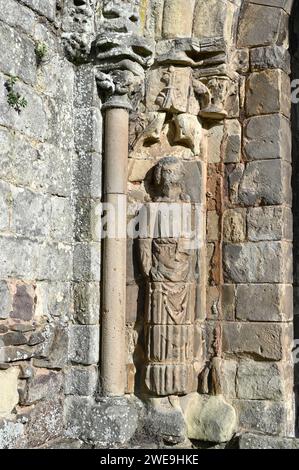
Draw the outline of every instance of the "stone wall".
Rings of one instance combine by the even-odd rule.
[[[290,0],[136,0],[129,1],[63,0],[0,0],[0,27],[2,50],[0,61],[0,149],[2,161],[0,173],[0,448],[59,446],[155,445],[162,446],[202,441],[227,442],[237,434],[261,433],[279,440],[294,435],[295,416],[293,390],[293,213],[295,221],[295,335],[297,331],[297,161],[297,141],[295,137],[292,163],[290,119],[291,113],[289,34]],[[127,241],[126,374],[126,395],[112,400],[101,395],[100,344],[102,145],[103,90],[120,90],[131,101],[128,174],[129,222],[143,204],[150,212],[158,202],[177,201],[180,206],[200,207],[201,243],[186,265],[186,252],[176,243],[175,260],[170,273],[163,272],[163,250],[173,253],[174,241],[160,235],[159,250],[149,239]],[[165,313],[159,302],[167,302],[172,294],[178,305],[167,304],[173,316],[180,314],[180,299],[184,299],[186,319],[177,326],[162,318]],[[297,78],[297,17],[293,11],[292,42],[293,78]],[[176,191],[169,195],[157,176],[164,166],[174,179]],[[122,69],[131,68],[120,87],[115,69],[119,55]],[[168,379],[179,377],[178,370],[183,370],[181,383],[169,384]],[[294,137],[297,131],[297,107],[293,109]],[[250,435],[239,445],[248,446],[256,439]],[[163,370],[165,381],[153,378],[157,370]],[[156,274],[146,266],[158,259]],[[293,174],[294,202],[290,182]]]

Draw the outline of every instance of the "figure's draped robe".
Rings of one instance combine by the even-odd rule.
[[[194,250],[187,249],[190,242],[186,239],[164,238],[140,240],[141,259],[147,278],[147,299],[145,325],[146,353],[147,359],[145,379],[148,390],[158,396],[187,394],[194,390],[194,353],[193,349],[194,339],[195,304],[195,291],[196,293]]]

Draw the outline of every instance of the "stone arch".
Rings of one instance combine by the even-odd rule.
[[[299,193],[298,189],[299,173],[299,161],[298,157],[299,147],[299,104],[293,101],[292,108],[292,160],[293,172],[292,176],[293,196],[293,244],[294,266],[294,325],[295,351],[297,351],[297,346],[299,343],[299,298],[298,294],[299,288],[299,221]],[[298,89],[299,69],[298,53],[299,49],[299,4],[294,2],[292,12],[290,24],[290,44],[291,66],[292,90],[294,85],[295,98],[299,98],[296,90]],[[299,392],[299,381],[298,354],[296,354],[294,367],[295,389],[297,426],[296,431],[298,434],[298,414]]]
[[[277,259],[281,258],[279,276],[275,277],[270,271],[262,278],[253,274],[252,278],[245,276],[246,286],[239,284],[236,289],[236,314],[252,322],[258,321],[259,326],[279,329],[282,338],[281,347],[282,356],[276,363],[280,369],[280,379],[284,386],[284,411],[286,419],[284,433],[291,434],[295,421],[293,410],[293,372],[295,368],[295,391],[298,395],[298,378],[291,354],[293,339],[293,322],[295,326],[295,338],[298,338],[298,293],[298,262],[296,254],[298,250],[298,193],[296,189],[298,178],[298,105],[293,105],[291,110],[291,95],[290,78],[298,78],[298,69],[296,55],[298,48],[298,5],[291,0],[246,0],[242,2],[237,28],[237,48],[244,56],[248,55],[248,68],[244,74],[243,153],[243,168],[238,171],[242,174],[238,190],[241,206],[246,208],[247,238],[241,250],[258,250],[259,245],[273,254]],[[254,318],[246,317],[249,312],[248,302],[256,297],[263,315]],[[273,304],[277,300],[281,314],[279,318],[273,315]],[[273,193],[264,190],[264,178],[268,179],[268,185],[272,185]],[[294,281],[292,271],[292,253],[294,253]],[[294,219],[294,247],[293,242],[293,217]],[[293,297],[295,310],[293,316]],[[293,151],[290,150],[293,139]],[[281,254],[276,250],[281,247]],[[292,292],[294,286],[294,298]]]

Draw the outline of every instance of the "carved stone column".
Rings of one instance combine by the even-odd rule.
[[[105,142],[104,165],[105,169],[104,186],[105,201],[113,211],[114,217],[110,219],[109,236],[104,240],[103,255],[102,310],[101,324],[102,328],[102,359],[101,370],[102,392],[104,396],[119,396],[124,395],[126,386],[125,344],[126,298],[126,238],[127,210],[126,206],[128,157],[129,145],[129,113],[133,108],[134,99],[143,84],[144,72],[151,54],[151,48],[144,39],[138,37],[135,24],[138,19],[134,4],[104,2],[103,11],[103,28],[105,32],[97,37],[95,42],[96,68],[96,78],[99,91],[103,103],[102,110],[105,115],[105,123],[104,138]]]
[[[126,212],[127,172],[129,125],[129,114],[143,94],[144,71],[150,64],[155,44],[140,36],[141,32],[139,13],[140,0],[83,0],[79,2],[71,0],[65,4],[63,27],[63,39],[67,55],[75,64],[88,63],[93,64],[105,121],[104,136],[104,164],[105,170],[104,193],[105,201],[115,216],[109,219],[109,236],[104,240],[103,247],[102,314],[102,363],[101,368],[102,392],[104,396],[120,396],[124,394],[126,385],[125,362],[126,259],[126,227],[127,221]]]
[[[101,321],[102,329],[101,353],[102,360],[101,369],[102,391],[105,396],[120,396],[124,394],[126,382],[125,369],[125,325],[126,291],[126,240],[125,233],[119,233],[120,230],[126,227],[127,212],[126,207],[127,167],[128,151],[128,127],[129,123],[128,104],[125,94],[122,99],[114,95],[114,99],[109,100],[105,106],[105,153],[104,157],[105,173],[105,201],[113,208],[114,218],[110,221],[113,225],[110,229],[112,236],[105,238],[103,250],[102,315]]]
[[[129,125],[129,111],[131,107],[128,96],[130,88],[134,81],[134,75],[129,71],[122,71],[116,70],[108,75],[99,71],[96,76],[98,85],[103,101],[102,109],[105,114],[105,123],[104,136],[105,140],[104,153],[104,165],[105,169],[104,184],[105,201],[108,205],[108,210],[113,210],[113,216],[109,220],[109,236],[104,240],[103,253],[102,315],[101,322],[102,328],[101,355],[102,359],[101,370],[102,390],[103,396],[120,396],[124,394],[126,385],[125,362],[125,325],[126,303],[126,231],[127,215],[126,204],[127,182],[128,141]]]

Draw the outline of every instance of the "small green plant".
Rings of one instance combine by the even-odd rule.
[[[43,42],[38,42],[35,48],[35,53],[39,61],[42,61],[45,56],[47,53],[48,49],[47,45]]]
[[[14,76],[12,76],[7,80],[6,84],[6,88],[8,88],[8,87],[12,89],[17,82],[18,80],[18,78]]]
[[[7,101],[10,107],[12,107],[16,112],[20,113],[22,109],[26,108],[28,104],[26,98],[21,96],[20,93],[16,92],[14,88],[14,87],[18,80],[18,78],[14,76],[12,76],[6,81],[5,85],[7,92]]]

